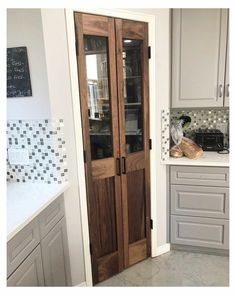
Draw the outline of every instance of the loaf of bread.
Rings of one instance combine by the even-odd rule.
[[[179,145],[180,149],[181,149],[185,156],[191,159],[196,159],[202,156],[203,155],[203,151],[201,147],[196,144],[195,142],[188,138],[184,137],[183,136],[181,143]]]
[[[183,157],[184,156],[183,151],[179,148],[180,147],[176,145],[174,146],[170,149],[170,156],[177,158]]]

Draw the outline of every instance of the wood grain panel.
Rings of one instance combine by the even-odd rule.
[[[147,252],[147,240],[145,239],[142,240],[137,242],[130,245],[129,246],[129,265],[132,265],[142,260],[143,260],[148,257]]]
[[[146,167],[145,152],[143,151],[141,152],[131,153],[127,156],[126,163],[126,168],[127,172],[130,172],[143,169]]]
[[[108,34],[108,22],[109,18],[108,17],[93,15],[86,14],[82,14],[83,30],[83,34],[86,34],[98,36],[107,36]]]
[[[114,176],[116,173],[115,161],[114,158],[109,158],[105,159],[92,161],[92,175],[93,179],[99,179],[108,178]]]
[[[99,282],[104,280],[108,278],[113,275],[117,274],[119,271],[118,263],[119,259],[118,252],[114,252],[114,253],[107,255],[99,259],[98,260],[98,277]]]
[[[117,250],[116,224],[115,196],[114,185],[114,178],[108,178],[104,179],[93,181],[94,193],[94,201],[96,204],[97,213],[96,211],[97,221],[99,227],[99,235],[100,239],[98,247],[99,247],[99,257],[109,254]]]
[[[137,241],[145,238],[145,225],[146,221],[145,214],[145,187],[144,170],[137,170],[127,174],[127,183],[128,205],[128,217],[129,239],[129,244],[133,243]]]
[[[145,36],[145,24],[141,22],[126,20],[122,20],[122,32],[123,38],[141,39],[143,39]]]

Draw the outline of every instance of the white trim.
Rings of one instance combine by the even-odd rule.
[[[87,286],[86,282],[83,282],[79,284],[73,287],[87,287]]]
[[[170,251],[170,243],[167,243],[163,245],[156,248],[156,256],[157,256],[161,255]]]
[[[85,266],[86,280],[87,286],[92,286],[92,279],[91,260],[89,250],[89,236],[88,221],[86,197],[86,192],[85,177],[83,157],[83,145],[81,119],[78,78],[77,69],[77,65],[75,45],[75,34],[73,12],[78,10],[72,10],[66,9],[66,20],[68,44],[69,59],[71,79],[72,98],[74,117],[76,144],[78,159],[79,190],[80,196],[81,216]],[[149,36],[149,44],[152,48],[152,57],[149,63],[149,90],[150,120],[150,134],[154,147],[157,143],[155,130],[157,125],[156,118],[156,71],[155,67],[156,63],[155,52],[156,52],[155,33],[155,16],[147,15],[141,13],[124,11],[119,9],[79,9],[78,11],[121,18],[148,22]],[[150,172],[150,178],[154,180],[151,183],[151,202],[152,206],[151,211],[151,217],[155,222],[157,220],[156,205],[156,196],[157,192],[156,187],[156,166],[155,164],[157,160],[155,152],[156,148],[153,148],[153,151],[150,151],[150,161],[151,165]],[[157,234],[157,229],[154,222],[154,226],[151,235],[151,246],[152,256],[156,256]]]
[[[86,192],[85,172],[84,168],[83,149],[83,143],[81,119],[80,103],[79,90],[77,70],[77,64],[75,42],[74,19],[72,10],[66,10],[65,12],[67,33],[68,45],[69,62],[71,78],[72,103],[73,107],[74,123],[74,128],[76,145],[77,157],[78,181],[78,185],[80,201],[81,218],[83,239],[84,262],[85,266],[85,277],[87,286],[92,286],[92,277],[91,260],[89,246],[90,242],[89,238],[88,217],[87,211]]]

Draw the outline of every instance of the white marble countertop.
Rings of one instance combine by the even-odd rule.
[[[41,212],[54,200],[60,195],[66,191],[70,184],[67,182],[61,184],[33,183],[27,183],[9,182],[7,185],[7,239],[8,241],[19,231],[37,216]]]
[[[186,157],[176,158],[172,157],[168,157],[170,158],[166,160],[161,162],[162,164],[169,165],[181,165],[200,166],[214,166],[225,167],[229,167],[229,154],[220,154],[216,152],[204,152],[203,156],[198,159],[190,159]]]

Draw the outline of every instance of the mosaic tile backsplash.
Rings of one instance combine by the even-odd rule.
[[[169,156],[169,150],[172,145],[174,145],[171,139],[170,132],[170,128],[175,121],[179,119],[179,116],[186,115],[191,117],[191,123],[187,130],[185,130],[185,136],[194,140],[194,130],[201,128],[204,129],[206,128],[211,129],[219,129],[224,135],[224,145],[229,148],[229,109],[221,108],[214,108],[216,109],[210,108],[212,109],[186,109],[180,110],[178,109],[162,110],[162,141],[161,139],[162,147],[162,160],[166,160]],[[170,140],[168,141],[168,137]]]
[[[7,155],[10,148],[11,149],[27,149],[29,154],[29,165],[15,165],[11,164],[7,158],[7,181],[28,182],[32,182],[61,183],[68,180],[67,158],[63,129],[64,124],[62,119],[47,119],[43,120],[8,120],[7,125]]]

